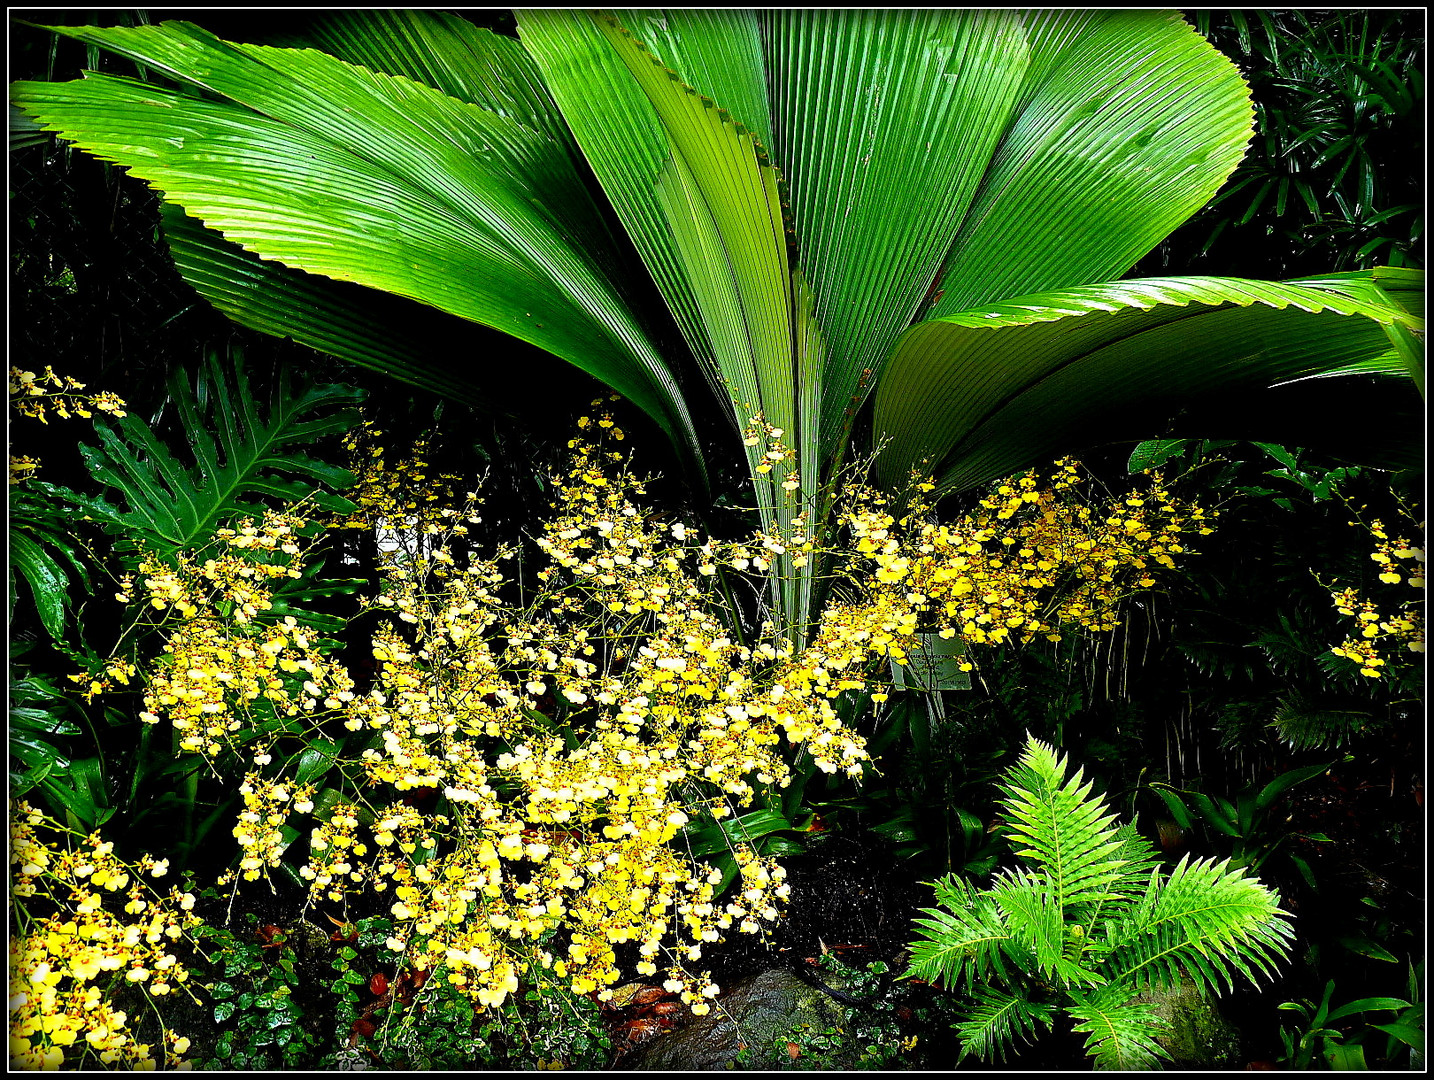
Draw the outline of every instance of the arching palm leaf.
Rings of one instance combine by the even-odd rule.
[[[1349,275],[1280,284],[1211,278],[1148,279],[1087,286],[988,304],[977,310],[929,321],[908,332],[897,347],[877,396],[876,427],[893,440],[880,465],[889,483],[925,460],[944,490],[961,490],[1007,474],[1040,457],[1074,447],[1084,438],[1122,439],[1151,429],[1188,399],[1211,391],[1251,393],[1270,385],[1335,370],[1401,372],[1404,362],[1390,338],[1391,328],[1422,328],[1422,321],[1381,289],[1370,275]]]
[[[1411,304],[1321,280],[1277,286],[1195,279],[1109,284],[1214,195],[1239,160],[1251,133],[1252,103],[1237,70],[1175,14],[1141,11],[639,11],[598,16],[580,11],[518,12],[521,45],[430,12],[350,12],[324,17],[306,39],[326,52],[226,43],[189,25],[64,32],[128,56],[178,82],[178,90],[95,76],[73,85],[16,84],[12,99],[45,127],[143,176],[209,231],[177,228],[179,263],[206,294],[237,317],[470,400],[482,397],[483,359],[434,357],[413,343],[413,312],[489,326],[579,366],[638,403],[695,462],[689,403],[674,374],[679,352],[658,338],[669,317],[739,429],[758,408],[795,449],[805,509],[846,453],[851,421],[876,387],[876,436],[891,438],[880,472],[889,485],[926,460],[950,491],[1104,440],[1157,436],[1172,408],[1206,388],[1247,396],[1279,381],[1341,371],[1398,370],[1422,381],[1422,322]],[[641,282],[583,180],[582,156],[651,278]],[[792,628],[810,611],[810,574],[779,574],[778,603]],[[748,457],[769,524],[790,514]],[[344,313],[364,303],[354,287],[394,294],[389,309],[369,305],[351,328]],[[653,284],[667,311],[641,310]],[[1417,273],[1400,288],[1423,291]]]

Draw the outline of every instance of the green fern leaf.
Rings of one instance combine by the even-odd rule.
[[[1293,691],[1280,700],[1269,725],[1281,740],[1298,749],[1339,748],[1355,734],[1370,727],[1374,722],[1373,713],[1368,709],[1343,707],[1310,700],[1297,691]]]
[[[1074,1031],[1086,1035],[1086,1049],[1097,1069],[1146,1070],[1158,1068],[1160,1061],[1170,1056],[1155,1039],[1165,1026],[1155,1014],[1153,1005],[1132,1003],[1130,987],[1112,986],[1088,993],[1070,992],[1066,1012],[1075,1020]]]
[[[1066,928],[1061,911],[1053,896],[1054,889],[1047,875],[1018,871],[1009,871],[997,878],[988,892],[999,907],[1013,938],[1033,953],[1040,973],[1047,977],[1053,975],[1065,945],[1064,936]]]
[[[972,1055],[982,1060],[1000,1060],[1015,1049],[1018,1041],[1030,1044],[1042,1029],[1050,1030],[1055,1011],[1052,1006],[1031,1001],[1014,993],[983,985],[974,993],[974,1003],[967,1012],[966,1018],[954,1027],[961,1041],[962,1056]]]
[[[1126,862],[1120,857],[1124,846],[1114,819],[1099,798],[1091,798],[1092,783],[1081,784],[1083,773],[1080,769],[1067,781],[1068,759],[1056,755],[1053,748],[1031,737],[1019,762],[1009,771],[1002,802],[1013,837],[1013,850],[1045,870],[1051,882],[1051,900],[1064,922],[1069,908],[1078,904],[1097,904],[1120,895],[1116,889]]]
[[[915,921],[919,936],[911,943],[909,966],[902,978],[919,978],[953,990],[961,981],[969,988],[976,980],[996,977],[1008,981],[1006,965],[1007,951],[1013,945],[1011,933],[1002,920],[1000,909],[989,895],[980,893],[962,879],[952,875],[934,884],[941,907],[924,909]]]
[[[1104,966],[1112,980],[1141,988],[1172,985],[1184,970],[1202,988],[1216,993],[1232,987],[1235,973],[1252,980],[1273,975],[1276,964],[1288,957],[1292,935],[1288,913],[1280,909],[1278,893],[1223,862],[1185,858],[1163,883],[1153,877],[1146,896],[1122,924]]]

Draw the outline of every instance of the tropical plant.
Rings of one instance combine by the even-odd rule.
[[[135,28],[56,28],[142,64],[159,78],[149,83],[98,75],[66,84],[15,83],[11,99],[46,128],[148,181],[166,197],[165,226],[177,264],[199,291],[235,319],[466,400],[480,400],[493,364],[431,355],[421,341],[469,322],[494,328],[581,367],[641,406],[700,474],[692,396],[681,388],[681,339],[744,440],[755,493],[768,533],[827,525],[824,485],[839,471],[867,401],[884,484],[900,485],[914,466],[934,473],[940,491],[964,490],[1052,455],[1113,437],[1157,434],[1176,405],[1200,393],[1255,394],[1271,383],[1349,369],[1422,375],[1413,308],[1419,273],[1384,270],[1276,283],[1194,278],[1112,281],[1209,200],[1239,162],[1251,134],[1251,101],[1237,70],[1176,15],[1146,11],[820,11],[652,10],[603,15],[551,9],[518,13],[521,44],[449,15],[409,11],[348,12],[319,19],[294,49],[226,42],[187,22]],[[813,613],[817,569],[782,558],[771,600],[798,646]],[[585,162],[612,208],[615,226],[585,180]]]
[[[94,829],[124,808],[124,829],[142,828],[163,847],[154,829],[181,828],[180,846],[164,852],[185,860],[219,817],[198,807],[199,771],[153,740],[153,730],[100,693],[121,693],[157,647],[152,631],[166,618],[136,581],[168,579],[178,566],[225,566],[225,553],[204,546],[219,528],[259,515],[264,505],[309,502],[346,512],[355,506],[333,492],[352,482],[352,473],[312,457],[315,440],[350,427],[360,393],[346,386],[300,383],[281,370],[266,403],[252,394],[239,349],[211,350],[192,377],[178,370],[169,378],[169,425],[108,407],[116,422],[93,421],[100,445],[79,444],[91,481],[83,492],[27,478],[15,500],[12,538],[34,539],[11,564],[29,582],[36,610],[68,668],[63,677],[48,674],[46,658],[33,649],[12,654],[10,751],[16,792],[27,791],[77,828]],[[258,621],[271,623],[302,613],[307,625],[330,633],[344,624],[331,610],[333,597],[355,593],[363,582],[324,576],[322,560],[312,560],[298,574],[279,581]],[[18,399],[19,407],[81,410],[68,388],[62,397],[30,393]],[[222,582],[229,606],[237,605],[243,577]],[[107,577],[118,583],[117,604],[90,583]],[[79,518],[94,531],[87,537],[75,524]],[[92,395],[81,403],[99,409]]]
[[[1284,1047],[1283,1063],[1292,1069],[1311,1069],[1317,1059],[1332,1069],[1341,1071],[1366,1070],[1371,1067],[1365,1056],[1366,1049],[1381,1033],[1385,1036],[1382,1057],[1387,1063],[1406,1056],[1409,1068],[1421,1068],[1424,1051],[1424,1004],[1422,1000],[1423,965],[1408,964],[1407,999],[1386,996],[1363,998],[1332,1007],[1336,981],[1327,980],[1319,1005],[1309,1000],[1284,1002],[1279,1009],[1295,1013],[1301,1018],[1301,1024],[1280,1031]],[[1386,1023],[1375,1023],[1373,1019],[1365,1019],[1357,1032],[1349,1031],[1357,1019],[1383,1013],[1396,1014]]]
[[[1149,786],[1162,800],[1181,829],[1189,830],[1199,821],[1226,839],[1231,851],[1228,862],[1234,868],[1246,868],[1258,873],[1269,858],[1289,841],[1297,839],[1324,841],[1330,839],[1321,833],[1301,834],[1290,831],[1273,811],[1291,788],[1328,771],[1331,763],[1325,762],[1285,771],[1262,786],[1250,785],[1236,795],[1234,801],[1196,791],[1181,790],[1159,781]],[[1288,857],[1312,888],[1318,888],[1307,862],[1300,856],[1287,852]]]
[[[350,408],[362,399],[362,392],[342,385],[295,385],[290,373],[281,373],[265,410],[251,393],[241,353],[236,350],[208,353],[191,386],[183,370],[174,372],[169,381],[169,396],[193,463],[181,462],[153,427],[130,413],[118,419],[119,431],[97,422],[100,447],[82,446],[83,457],[95,482],[118,493],[124,504],[115,507],[104,500],[75,500],[128,547],[168,557],[212,535],[217,525],[245,516],[256,516],[268,502],[293,503],[307,498],[332,511],[353,509],[353,504],[331,492],[346,487],[354,479],[348,471],[314,458],[310,453],[316,440],[348,430],[357,420]]]
[[[1421,175],[1424,26],[1417,10],[1200,11],[1193,15],[1194,24],[1214,46],[1246,70],[1256,102],[1256,134],[1250,152],[1217,198],[1160,246],[1160,264],[1208,257],[1216,265],[1239,265],[1241,274],[1286,276],[1320,270],[1422,264],[1423,218]]]
[[[1078,770],[1068,779],[1068,760],[1032,736],[1018,762],[1006,773],[1002,801],[1014,849],[1024,865],[1000,871],[984,890],[953,874],[934,884],[939,907],[924,910],[906,974],[964,990],[971,1000],[957,1029],[963,1056],[998,1057],[1051,1028],[1059,1011],[1071,1018],[1097,1068],[1149,1068],[1165,1054],[1156,1040],[1162,1026],[1148,1005],[1133,1000],[1141,991],[1172,985],[1183,974],[1208,993],[1231,988],[1235,976],[1270,975],[1289,950],[1292,932],[1277,893],[1223,861],[1183,859],[1168,875],[1160,870],[1154,848],[1129,826],[1119,826]]]

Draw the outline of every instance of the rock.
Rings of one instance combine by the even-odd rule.
[[[1214,1068],[1238,1063],[1241,1044],[1239,1030],[1222,1016],[1214,1002],[1187,979],[1183,979],[1168,989],[1151,991],[1138,996],[1132,1001],[1154,1005],[1158,1016],[1170,1025],[1170,1031],[1157,1037],[1157,1041],[1170,1053],[1173,1066]]]
[[[808,1025],[813,1029],[828,1029],[843,1024],[844,1011],[840,1003],[790,972],[770,969],[731,985],[714,1003],[712,1012],[644,1043],[619,1065],[629,1070],[701,1070],[730,1068],[744,1046],[751,1052],[745,1068],[764,1069],[780,1064],[774,1041]],[[784,1053],[782,1063],[790,1064]]]

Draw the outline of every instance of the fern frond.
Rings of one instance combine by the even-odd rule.
[[[1293,934],[1288,913],[1280,909],[1278,894],[1241,871],[1230,869],[1228,861],[1192,860],[1185,858],[1164,882],[1153,879],[1145,897],[1112,934],[1113,947],[1103,966],[1110,979],[1143,989],[1174,984],[1183,970],[1203,989],[1216,993],[1232,988],[1236,973],[1256,982],[1260,975],[1273,976],[1275,965],[1288,957]]]
[[[1092,782],[1082,784],[1083,770],[1066,780],[1068,760],[1056,754],[1053,748],[1031,737],[1021,758],[1008,774],[1002,805],[1006,811],[1016,853],[1044,869],[1051,879],[1051,898],[1064,920],[1066,909],[1077,904],[1097,904],[1115,895],[1125,864],[1120,854],[1124,846],[1113,817],[1099,797],[1091,797]]]
[[[962,981],[968,988],[976,981],[996,977],[1009,981],[1006,965],[1006,949],[1013,945],[1011,932],[1004,923],[999,909],[990,895],[978,892],[963,879],[952,875],[935,884],[941,907],[924,909],[915,921],[919,935],[911,942],[909,966],[902,978],[916,977],[953,990]]]
[[[1308,699],[1297,691],[1293,691],[1280,700],[1269,725],[1281,739],[1297,749],[1336,748],[1341,746],[1357,733],[1370,727],[1374,722],[1374,714],[1367,708],[1342,707]]]
[[[1155,1038],[1167,1025],[1156,1016],[1153,1005],[1132,1002],[1133,992],[1128,986],[1110,986],[1088,993],[1070,992],[1066,1011],[1075,1021],[1074,1030],[1087,1036],[1085,1046],[1097,1069],[1146,1070],[1158,1068],[1161,1060],[1170,1058]]]
[[[1066,927],[1052,893],[1051,883],[1047,875],[1011,870],[997,877],[988,892],[1000,909],[1013,938],[1033,953],[1040,974],[1051,977],[1062,954]]]
[[[1043,1027],[1048,1030],[1053,1022],[1054,1008],[1049,1005],[1036,1003],[1011,992],[983,985],[972,994],[975,1000],[964,1020],[955,1025],[955,1031],[961,1041],[961,1056],[972,1055],[982,1060],[1000,1060],[1015,1049],[1018,1041],[1031,1043]]]
[[[1132,824],[1123,824],[1117,830],[1117,838],[1121,846],[1117,857],[1124,861],[1121,877],[1113,883],[1112,890],[1119,893],[1123,899],[1136,900],[1144,894],[1151,872],[1163,865],[1163,860],[1157,847]]]

